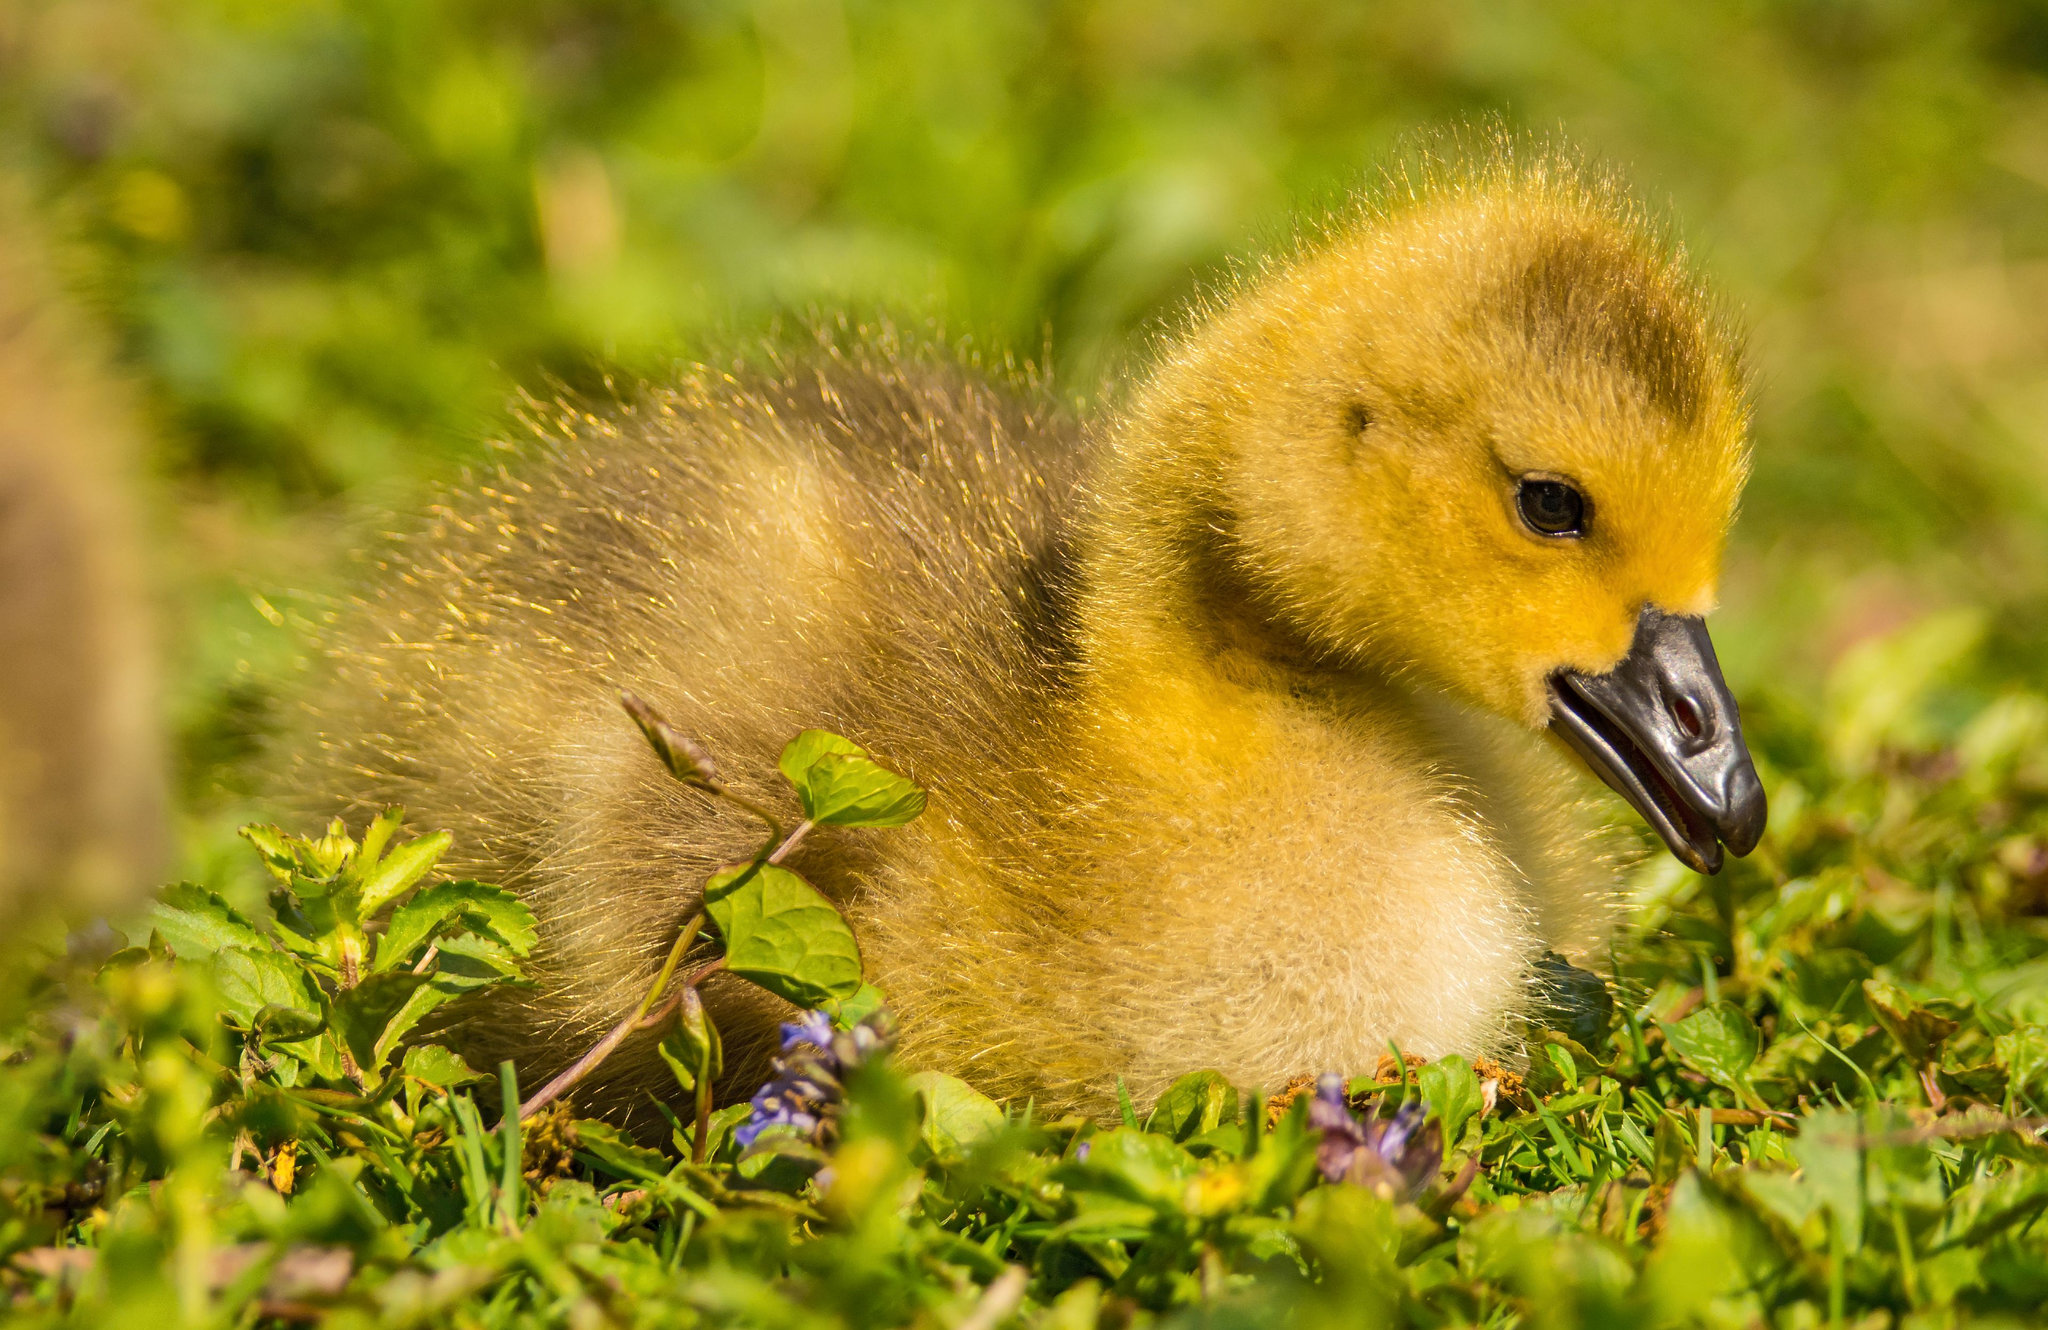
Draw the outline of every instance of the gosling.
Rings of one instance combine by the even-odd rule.
[[[559,1071],[638,1001],[709,872],[754,850],[759,826],[667,779],[616,699],[637,692],[715,752],[736,792],[794,809],[773,768],[781,745],[806,726],[838,730],[930,789],[929,812],[902,831],[816,831],[790,863],[842,905],[900,1022],[905,1059],[1047,1109],[1105,1110],[1122,1080],[1141,1102],[1191,1068],[1274,1088],[1303,1071],[1369,1069],[1390,1043],[1422,1056],[1509,1051],[1544,949],[1584,957],[1607,935],[1621,861],[1566,747],[1633,804],[1682,861],[1709,873],[1759,839],[1765,800],[1703,625],[1747,463],[1745,386],[1734,341],[1683,260],[1617,186],[1563,161],[1493,161],[1437,173],[1195,314],[1104,426],[1078,426],[1038,382],[986,374],[883,334],[826,336],[814,352],[699,370],[607,411],[536,406],[537,446],[445,505],[385,569],[337,659],[310,795],[405,805],[418,826],[453,829],[464,872],[518,889],[542,921],[535,988],[468,1017],[462,1035],[478,1058],[514,1057],[524,1084]],[[782,1008],[744,984],[712,982],[706,997],[727,1038],[729,1092],[747,1092]],[[577,1092],[584,1109],[630,1118],[671,1080],[643,1035]]]
[[[76,923],[129,908],[159,878],[168,843],[165,785],[134,482],[141,463],[141,431],[126,390],[83,321],[48,277],[50,264],[24,182],[0,171],[0,953],[22,943],[51,917]]]

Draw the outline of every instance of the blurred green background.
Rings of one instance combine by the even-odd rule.
[[[1344,4],[1278,0],[902,0],[187,0],[0,4],[0,166],[31,179],[71,290],[100,321],[146,407],[151,534],[189,844],[255,797],[247,764],[304,649],[299,623],[330,611],[359,551],[503,434],[515,390],[643,376],[805,311],[886,311],[1001,353],[1048,357],[1069,393],[1098,401],[1156,322],[1207,279],[1346,194],[1415,130],[1486,116],[1571,139],[1623,170],[1679,230],[1749,325],[1759,381],[1757,464],[1715,625],[1731,675],[1748,697],[1813,704],[1827,663],[1861,638],[1948,605],[1983,607],[1989,680],[2037,675],[2048,556],[2048,4],[1890,0]]]

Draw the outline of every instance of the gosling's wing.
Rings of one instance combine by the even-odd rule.
[[[615,698],[630,687],[711,746],[737,790],[781,801],[773,759],[799,728],[837,728],[923,781],[987,767],[1018,747],[1021,696],[1057,686],[1061,663],[1063,518],[1082,462],[1077,430],[1045,402],[936,358],[859,349],[716,375],[705,371],[602,412],[549,403],[516,458],[437,507],[432,523],[388,552],[331,652],[331,677],[315,690],[297,783],[312,803],[404,804],[416,824],[453,830],[456,868],[518,887],[542,911],[546,948],[536,1021],[587,1025],[621,1002],[710,868],[752,852],[759,828],[663,778]]]

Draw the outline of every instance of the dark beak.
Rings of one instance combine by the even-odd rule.
[[[1627,799],[1683,862],[1704,875],[1719,872],[1725,847],[1739,857],[1753,850],[1763,833],[1767,811],[1766,797],[1742,735],[1737,705],[1728,690],[1702,619],[1669,615],[1649,606],[1640,615],[1631,651],[1611,672],[1595,676],[1564,669],[1551,676],[1552,727],[1601,779]]]

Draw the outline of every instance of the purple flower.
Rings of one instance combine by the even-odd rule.
[[[781,1051],[786,1054],[799,1044],[807,1043],[819,1049],[831,1048],[834,1031],[830,1017],[824,1011],[812,1010],[800,1013],[796,1021],[782,1023],[780,1027]]]
[[[734,1131],[735,1140],[744,1149],[751,1149],[763,1133],[777,1128],[810,1145],[826,1147],[836,1139],[838,1117],[844,1094],[843,1080],[847,1072],[871,1056],[887,1049],[893,1040],[893,1024],[885,1012],[874,1013],[850,1030],[836,1031],[827,1013],[809,1010],[781,1026],[781,1054],[773,1061],[774,1076],[751,1097],[752,1115]]]
[[[1440,1123],[1426,1119],[1426,1110],[1417,1102],[1404,1103],[1391,1117],[1370,1116],[1362,1122],[1350,1111],[1343,1078],[1327,1073],[1318,1079],[1316,1094],[1309,1107],[1308,1125],[1321,1134],[1316,1153],[1319,1170],[1331,1182],[1346,1180],[1363,1185],[1389,1198],[1414,1200],[1436,1177],[1442,1164],[1443,1152]]]

